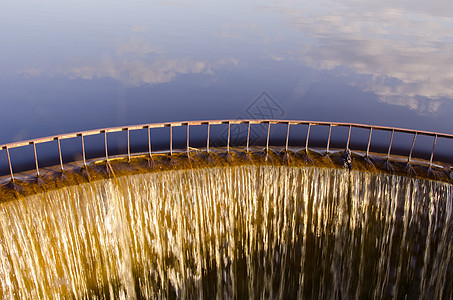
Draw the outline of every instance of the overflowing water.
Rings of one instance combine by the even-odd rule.
[[[72,186],[1,204],[0,225],[0,293],[3,298],[26,298],[30,299],[68,297],[155,298],[346,298],[450,298],[453,293],[453,247],[452,188],[451,184],[391,175],[312,167],[240,166],[170,171],[135,175]]]

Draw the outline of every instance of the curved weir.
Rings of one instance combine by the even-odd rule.
[[[448,142],[453,141],[450,135],[356,124],[322,123],[301,121],[248,120],[150,124],[85,132],[40,139],[0,146],[7,155],[10,172],[0,189],[0,298],[215,298],[393,298],[448,299],[453,296],[453,196],[451,154]],[[11,160],[10,149],[32,146],[35,170],[25,165],[23,173],[12,172],[18,166]],[[42,166],[36,145],[56,142],[58,146],[58,163]],[[63,160],[68,156],[60,142],[76,137],[81,139],[82,152],[75,161]],[[106,136],[115,132],[126,132],[127,150],[113,154]],[[169,128],[169,143],[157,152],[152,141],[150,128]],[[91,155],[85,147],[90,145],[84,137],[100,135],[105,153]],[[202,143],[189,139],[189,127],[205,126],[207,137]],[[129,132],[145,129],[145,149],[134,144]],[[388,133],[389,143],[380,148],[372,144],[372,137],[379,140],[379,131]],[[427,152],[417,151],[416,140],[423,136],[431,138]],[[243,126],[246,139],[233,138],[233,126]],[[253,127],[262,124],[264,139],[252,138]],[[317,139],[316,126],[328,129],[325,138]],[[344,127],[343,138],[335,140],[334,127]],[[225,135],[213,133],[214,125],[226,127]],[[401,137],[406,146],[395,147]]]
[[[447,298],[452,295],[453,250],[452,188],[451,184],[400,176],[329,168],[262,165],[236,166],[177,170],[132,175],[81,184],[30,196],[2,204],[0,217],[1,293],[5,298],[70,297],[82,298],[96,296],[144,298],[232,298],[236,297],[293,298],[339,298],[370,297]]]

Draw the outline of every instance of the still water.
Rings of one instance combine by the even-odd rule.
[[[4,2],[0,11],[0,143],[95,128],[161,121],[230,118],[275,118],[344,121],[394,126],[452,133],[451,113],[453,109],[453,73],[450,63],[453,59],[453,6],[449,1],[282,1],[233,1],[212,3],[208,1],[63,1],[22,1]]]

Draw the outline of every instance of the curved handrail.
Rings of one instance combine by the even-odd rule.
[[[137,125],[112,127],[93,130],[82,131],[51,136],[0,145],[0,150],[6,150],[11,177],[14,181],[13,167],[10,158],[9,149],[21,147],[29,145],[33,145],[36,172],[39,177],[39,166],[36,148],[36,144],[57,141],[58,147],[61,171],[64,167],[60,145],[60,141],[77,137],[81,137],[83,162],[86,166],[86,161],[84,137],[92,135],[104,134],[105,144],[105,156],[108,161],[107,133],[127,131],[128,158],[130,158],[130,148],[129,131],[148,129],[148,139],[149,153],[151,156],[151,148],[150,129],[157,128],[170,127],[170,142],[168,151],[172,154],[173,150],[172,131],[173,127],[187,126],[187,152],[190,148],[189,133],[189,126],[208,125],[206,149],[209,152],[210,143],[209,138],[209,129],[210,125],[228,124],[228,132],[227,151],[229,151],[230,145],[230,125],[239,124],[249,124],[248,128],[246,150],[249,151],[250,131],[250,125],[255,124],[268,124],[266,143],[267,151],[269,147],[269,140],[270,128],[272,124],[286,124],[287,126],[285,149],[288,150],[289,133],[291,125],[308,125],[305,147],[308,150],[309,135],[311,126],[329,126],[329,133],[326,150],[329,151],[332,127],[349,127],[348,137],[345,148],[349,150],[349,145],[352,128],[360,128],[369,130],[369,135],[366,153],[366,156],[369,156],[372,133],[376,131],[383,131],[392,132],[387,154],[389,157],[393,141],[393,136],[395,132],[405,133],[413,135],[413,139],[409,154],[407,157],[409,163],[411,160],[416,138],[421,135],[434,137],[434,140],[429,162],[429,166],[431,167],[433,160],[435,146],[438,138],[442,138],[453,140],[453,134],[442,133],[393,127],[370,125],[354,123],[298,120],[251,119],[227,119],[223,120],[211,120],[153,123],[149,123]]]

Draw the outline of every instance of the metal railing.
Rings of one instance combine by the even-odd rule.
[[[429,157],[429,167],[432,167],[435,150],[438,139],[445,139],[453,141],[453,135],[449,134],[426,131],[415,130],[392,127],[379,126],[351,123],[306,121],[290,120],[267,120],[250,119],[246,120],[214,120],[158,123],[153,123],[130,126],[113,127],[58,135],[0,145],[0,150],[6,152],[11,180],[14,180],[13,165],[10,154],[10,149],[33,145],[33,150],[36,175],[40,177],[40,170],[37,150],[35,145],[57,141],[59,161],[61,171],[64,171],[64,165],[60,141],[80,137],[82,149],[82,158],[83,166],[87,165],[84,137],[95,135],[104,135],[104,141],[105,161],[109,162],[108,134],[115,132],[127,131],[127,157],[130,161],[131,154],[130,132],[138,130],[147,130],[148,144],[148,155],[152,157],[151,136],[151,129],[169,127],[169,143],[167,151],[172,156],[175,150],[173,146],[173,128],[178,127],[186,126],[186,145],[185,149],[179,149],[187,152],[191,151],[189,134],[191,126],[207,126],[205,150],[211,152],[210,129],[212,125],[228,125],[226,147],[226,151],[230,152],[231,125],[239,124],[243,124],[247,125],[247,138],[244,146],[246,152],[250,151],[250,140],[251,126],[256,124],[267,125],[266,135],[265,150],[269,152],[271,125],[286,125],[286,136],[284,145],[278,145],[284,147],[285,151],[289,151],[290,132],[291,126],[298,125],[307,125],[307,128],[304,145],[298,145],[308,151],[309,147],[310,132],[314,126],[321,126],[328,127],[328,136],[325,142],[325,150],[327,154],[331,150],[332,130],[333,127],[346,127],[348,131],[347,139],[345,143],[344,149],[364,151],[366,157],[370,156],[370,148],[373,134],[378,131],[391,132],[390,140],[384,151],[379,151],[378,153],[387,155],[388,160],[390,157],[395,133],[400,133],[412,135],[412,142],[406,157],[409,164],[414,156],[414,147],[417,137],[422,136],[434,137],[431,151]],[[366,145],[366,149],[350,149],[351,131],[353,128],[357,128],[369,130],[368,141]],[[451,158],[453,161],[453,153],[451,153]]]

